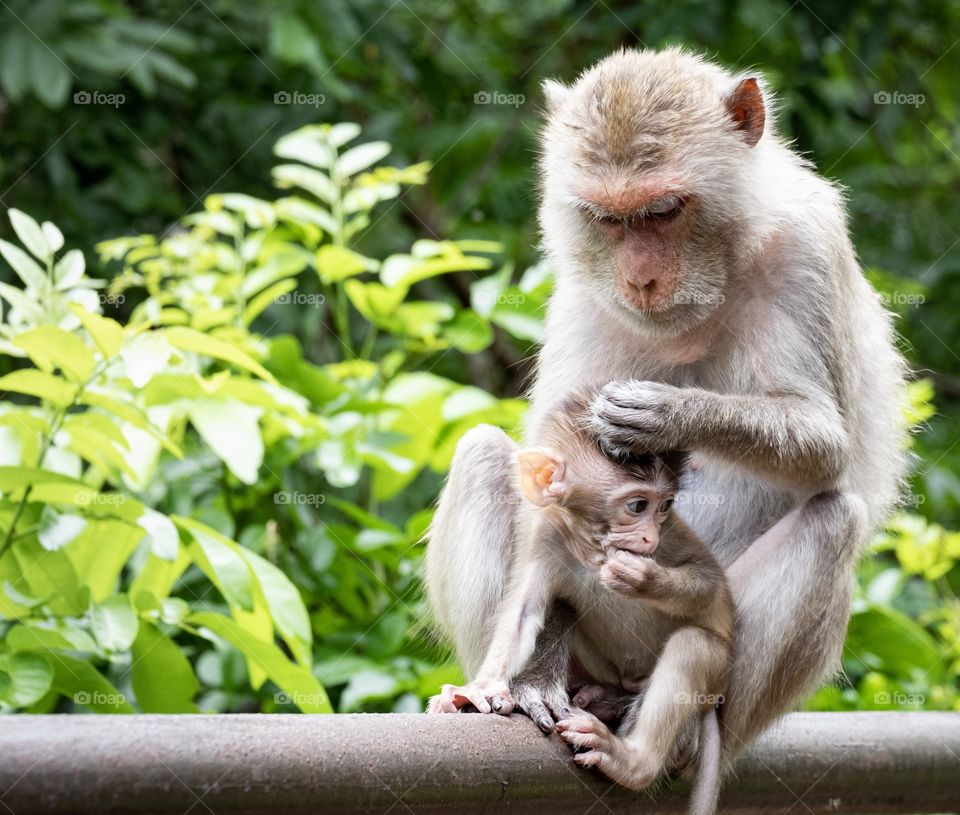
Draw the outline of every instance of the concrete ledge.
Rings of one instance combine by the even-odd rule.
[[[604,815],[608,813],[682,813],[686,804],[685,788],[677,784],[653,797],[616,788],[596,773],[574,767],[567,747],[556,736],[544,737],[526,718],[471,715],[443,716],[374,714],[331,716],[271,715],[177,716],[0,716],[0,813],[178,813],[328,813],[367,812],[548,813],[552,815]],[[792,714],[767,734],[740,761],[723,794],[723,813],[947,813],[960,811],[960,713],[874,713]]]

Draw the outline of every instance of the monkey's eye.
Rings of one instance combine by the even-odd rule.
[[[627,507],[630,512],[636,514],[642,514],[647,508],[650,502],[646,499],[635,499],[627,503]]]
[[[644,212],[646,217],[657,220],[669,220],[678,216],[683,209],[685,202],[683,199],[675,196],[667,196],[650,202],[645,208]]]
[[[673,505],[675,499],[671,498],[667,499],[660,504],[660,512],[665,513],[669,511]]]

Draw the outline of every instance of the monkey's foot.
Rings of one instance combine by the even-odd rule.
[[[620,721],[636,698],[636,694],[629,691],[625,679],[623,688],[614,685],[598,684],[591,684],[585,685],[578,689],[571,701],[573,706],[585,710],[605,723],[610,724]]]
[[[448,684],[442,686],[441,693],[428,699],[427,713],[458,713],[468,705],[472,705],[481,713],[495,712],[501,715],[509,715],[516,705],[505,682],[493,680],[476,680],[463,686]]]
[[[574,756],[574,762],[583,767],[596,767],[611,779],[622,785],[635,790],[644,789],[655,781],[661,769],[640,746],[630,740],[618,737],[600,720],[589,714],[573,716],[557,723],[556,730],[565,741],[579,751]]]

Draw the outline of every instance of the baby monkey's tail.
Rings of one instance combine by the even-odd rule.
[[[689,815],[712,815],[716,813],[720,791],[721,767],[720,737],[717,712],[712,706],[705,713],[701,722],[699,765],[691,793],[690,802],[688,811]]]

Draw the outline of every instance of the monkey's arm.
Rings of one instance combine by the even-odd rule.
[[[743,394],[722,394],[697,388],[681,388],[657,382],[629,381],[607,385],[593,405],[594,426],[604,446],[613,453],[637,450],[700,449],[726,457],[764,473],[817,489],[833,486],[842,473],[849,442],[840,412],[834,402],[821,390],[805,382],[797,389],[763,395]]]
[[[551,571],[545,561],[531,557],[519,567],[515,578],[511,583],[496,618],[493,634],[484,660],[475,678],[464,686],[444,685],[439,695],[431,698],[427,712],[455,712],[469,703],[482,713],[493,712],[508,716],[516,706],[508,684],[522,669],[534,650],[538,635],[543,627],[548,605],[553,596]]]
[[[637,598],[672,616],[690,619],[699,617],[712,606],[714,598],[723,590],[723,577],[718,567],[695,560],[676,565],[664,565],[650,557],[638,555],[624,550],[616,550],[602,568],[600,574],[601,581],[607,588],[629,597]]]

